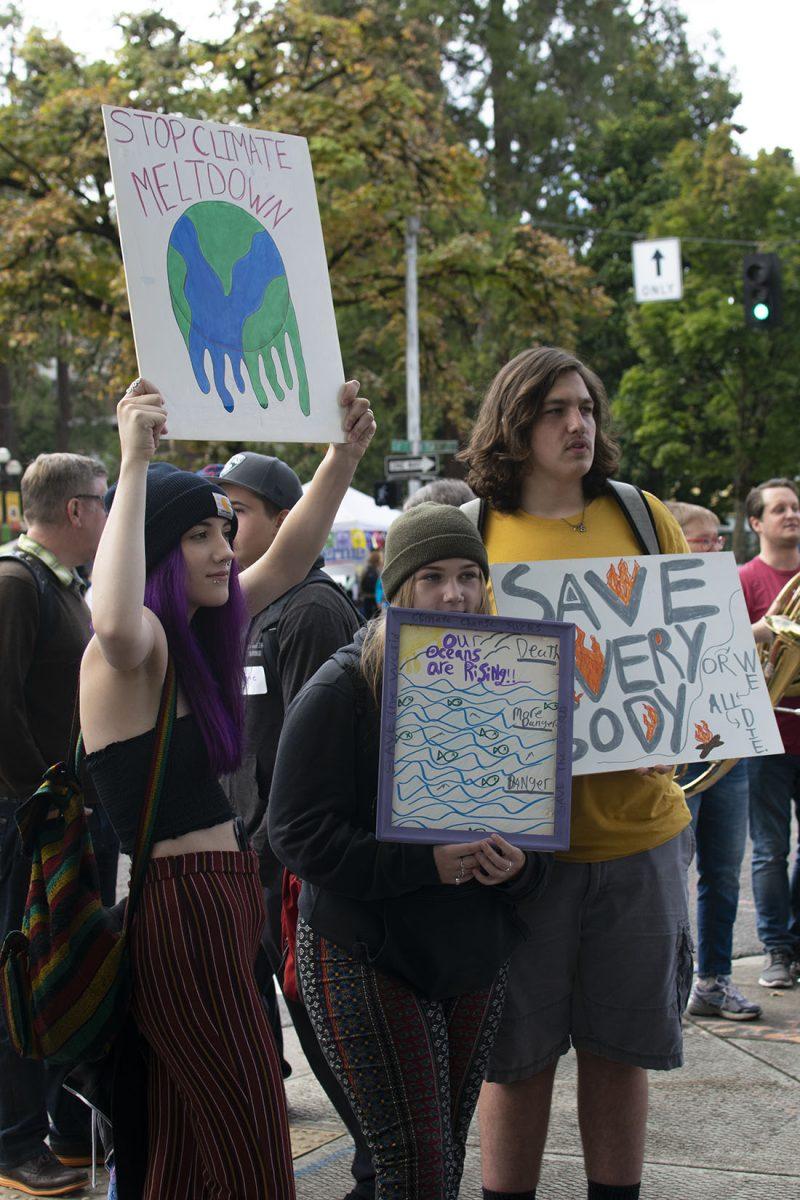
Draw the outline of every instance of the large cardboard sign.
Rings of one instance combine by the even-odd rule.
[[[438,843],[474,840],[488,832],[498,832],[517,845],[560,850],[568,847],[571,785],[572,687],[574,632],[572,625],[390,608],[387,614],[378,805],[376,836],[382,840]]]
[[[159,386],[168,403],[170,436],[215,441],[342,441],[337,393],[343,373],[308,143],[301,137],[105,105],[103,111],[139,370]]]
[[[573,773],[584,774],[660,764],[697,762],[781,753],[783,749],[759,662],[732,553],[672,555],[497,564],[491,570],[497,610],[507,616],[574,621],[576,626]]]

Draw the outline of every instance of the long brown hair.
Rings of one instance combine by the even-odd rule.
[[[381,704],[382,678],[385,645],[386,613],[384,609],[368,623],[366,635],[361,646],[360,667],[379,709]],[[395,607],[414,608],[414,579],[412,575],[401,584],[392,598],[392,603]],[[491,603],[486,581],[481,573],[481,598],[476,612],[483,614],[491,613]]]
[[[581,376],[593,400],[596,431],[593,463],[582,482],[585,498],[590,499],[604,492],[606,481],[619,466],[619,447],[608,429],[610,418],[607,396],[601,380],[580,360],[560,348],[536,347],[522,352],[501,368],[493,380],[481,405],[468,446],[456,456],[468,465],[467,481],[477,495],[486,500],[499,512],[513,512],[519,507],[523,477],[530,458],[531,432],[543,402],[562,374],[573,370]]]

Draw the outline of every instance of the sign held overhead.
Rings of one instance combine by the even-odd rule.
[[[650,240],[632,243],[632,251],[635,297],[637,302],[641,303],[681,299],[683,294],[681,250],[680,238],[666,238],[657,240]]]

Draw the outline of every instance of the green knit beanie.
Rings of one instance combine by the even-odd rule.
[[[449,558],[467,559],[479,564],[486,580],[489,575],[489,564],[485,547],[475,525],[459,508],[445,504],[421,503],[397,518],[391,525],[386,535],[382,580],[385,596],[391,600],[403,582],[428,563]]]

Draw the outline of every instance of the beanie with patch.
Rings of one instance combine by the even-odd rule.
[[[237,518],[230,501],[223,488],[207,478],[179,469],[168,463],[149,464],[147,473],[145,509],[145,542],[146,568],[149,572],[177,544],[185,533],[195,525],[210,518],[220,517],[231,523],[230,540],[232,544],[237,530]],[[108,491],[104,499],[106,510],[110,510],[116,490],[116,483]]]

